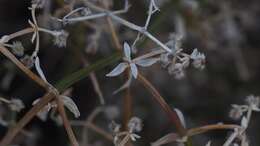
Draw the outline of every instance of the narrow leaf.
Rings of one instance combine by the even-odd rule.
[[[116,76],[120,74],[127,68],[128,64],[126,63],[121,63],[115,67],[110,73],[106,74],[106,76],[111,77],[112,77]]]
[[[137,67],[134,63],[130,63],[131,72],[135,79],[136,79],[138,75],[138,71]]]
[[[69,111],[70,111],[74,114],[75,118],[77,118],[81,115],[80,114],[79,110],[77,106],[71,98],[67,96],[62,95],[59,97],[61,97],[63,102],[64,102],[65,107],[67,107]]]
[[[38,55],[35,60],[35,67],[38,73],[43,80],[47,82],[46,78],[40,66],[40,61]]]
[[[158,61],[158,58],[150,58],[148,59],[143,59],[136,61],[136,64],[143,67],[147,67],[152,65]]]
[[[128,61],[132,60],[131,59],[131,49],[128,43],[126,41],[124,44],[124,54]]]
[[[183,113],[178,109],[176,108],[174,109],[177,114],[180,121],[183,127],[186,128],[186,124],[185,119]]]

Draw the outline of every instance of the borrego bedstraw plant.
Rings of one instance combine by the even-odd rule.
[[[18,133],[24,131],[23,128],[35,115],[44,121],[50,115],[53,120],[57,121],[65,127],[70,141],[73,146],[83,145],[87,145],[86,134],[87,129],[91,129],[101,135],[106,139],[111,141],[114,145],[119,146],[127,145],[128,141],[135,141],[143,136],[135,133],[142,131],[142,120],[136,117],[126,118],[127,122],[123,123],[124,127],[112,121],[111,134],[97,126],[92,120],[100,113],[109,111],[109,120],[116,116],[119,111],[115,108],[109,108],[105,106],[96,108],[86,121],[75,121],[69,120],[64,109],[64,106],[74,114],[75,118],[80,117],[80,112],[76,105],[68,95],[63,91],[68,91],[67,88],[71,86],[76,82],[89,75],[91,78],[96,91],[100,97],[101,104],[105,103],[98,83],[93,72],[111,64],[121,59],[122,61],[110,72],[105,75],[111,77],[117,76],[127,70],[128,78],[125,84],[115,91],[115,93],[129,88],[134,79],[143,84],[146,89],[150,92],[155,100],[164,111],[169,119],[178,131],[170,133],[150,144],[156,146],[162,145],[167,143],[176,142],[181,145],[191,145],[190,137],[212,130],[225,129],[233,130],[233,133],[228,137],[223,146],[239,145],[244,146],[250,145],[245,133],[249,123],[253,111],[259,111],[259,97],[249,96],[246,101],[247,105],[232,105],[233,108],[230,113],[230,116],[236,119],[241,119],[241,125],[219,123],[211,125],[205,125],[201,127],[190,128],[186,125],[184,116],[180,109],[170,107],[153,85],[142,75],[138,68],[143,67],[147,68],[156,63],[160,63],[160,65],[176,78],[180,79],[185,76],[185,69],[191,65],[198,69],[205,69],[206,56],[195,48],[191,54],[187,54],[182,46],[182,38],[183,34],[171,34],[168,41],[165,44],[149,32],[149,25],[153,14],[161,11],[154,0],[150,0],[147,17],[144,26],[139,26],[124,19],[117,15],[128,12],[129,4],[127,0],[124,1],[125,4],[122,10],[111,11],[107,9],[113,1],[109,0],[99,1],[105,7],[101,7],[89,1],[74,0],[66,1],[70,11],[62,18],[53,16],[51,19],[63,25],[69,25],[99,18],[106,17],[110,29],[112,34],[113,41],[118,51],[123,55],[116,54],[97,62],[70,75],[56,85],[50,84],[41,67],[40,59],[38,54],[41,50],[40,41],[40,32],[47,33],[53,37],[53,43],[58,47],[66,47],[69,32],[62,30],[52,30],[45,28],[39,27],[36,15],[37,9],[45,8],[46,0],[32,0],[30,10],[32,19],[28,20],[30,27],[14,33],[2,36],[0,40],[0,52],[10,60],[28,76],[46,90],[46,93],[32,103],[33,107],[18,121],[10,127],[5,136],[1,139],[0,146],[6,146],[10,144]],[[122,47],[112,21],[114,21],[138,33],[132,44],[125,40]],[[34,52],[30,55],[24,53],[24,48],[21,42],[12,40],[26,34],[32,34],[31,42],[35,44]],[[144,37],[148,38],[158,46],[145,54],[139,54],[137,43]],[[10,110],[18,112],[24,108],[23,102],[17,98],[13,98],[10,100],[0,97],[1,103],[5,103]],[[71,126],[84,126],[83,136],[80,142],[77,140]],[[5,126],[9,126],[9,121],[1,120],[1,124]],[[37,76],[29,69],[34,66],[38,74]],[[82,7],[75,7],[80,2]],[[205,145],[210,146],[212,142],[209,142]],[[84,57],[84,64],[88,64]],[[52,114],[58,111],[58,115]],[[15,57],[21,57],[20,60]]]

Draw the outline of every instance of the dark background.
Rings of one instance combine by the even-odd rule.
[[[229,118],[228,114],[232,104],[242,104],[246,96],[251,94],[259,95],[260,80],[259,76],[260,70],[260,39],[259,35],[260,31],[260,0],[227,0],[216,1],[212,0],[199,0],[189,1],[165,0],[160,6],[161,12],[154,15],[149,30],[161,40],[167,41],[170,32],[176,32],[176,24],[181,23],[186,33],[183,44],[184,52],[191,53],[193,48],[197,48],[206,55],[206,67],[203,72],[190,67],[186,72],[186,78],[177,81],[158,65],[140,70],[155,86],[170,105],[178,108],[184,113],[188,128],[221,122],[230,123],[239,123]],[[53,45],[48,35],[42,35],[40,55],[43,70],[51,83],[55,83],[67,75],[77,70],[83,66],[76,52],[82,53],[89,60],[90,64],[106,56],[110,55],[113,51],[113,46],[105,19],[101,18],[90,22],[103,31],[98,41],[97,53],[86,53],[85,49],[87,45],[85,41],[94,31],[90,28],[79,23],[64,27],[70,33],[67,48],[58,48]],[[141,134],[142,138],[136,143],[140,145],[147,145],[175,129],[168,121],[166,116],[152,99],[150,93],[144,89],[142,85],[134,81],[130,89],[133,99],[133,115],[137,116],[144,120],[144,128]],[[17,116],[18,120],[31,106],[32,101],[43,95],[43,91],[12,64],[8,63],[5,57],[1,57],[0,82],[4,80],[5,76],[11,72],[14,76],[7,87],[1,86],[0,94],[5,97],[13,97],[20,98],[26,103],[26,109]],[[29,26],[28,19],[30,19],[29,2],[24,0],[0,0],[0,36],[18,31]],[[38,135],[35,144],[27,144],[17,137],[17,142],[32,146],[51,146],[66,145],[67,139],[64,129],[58,126],[51,120],[43,122],[35,118],[26,128],[30,131],[37,131]],[[82,115],[80,119],[85,119],[94,108],[99,105],[96,94],[93,89],[90,79],[86,78],[73,86],[72,96],[79,108]],[[122,111],[122,104],[124,96],[124,92],[115,95],[111,93],[124,82],[124,77],[112,78],[106,78],[105,74],[115,66],[111,66],[96,73],[98,79],[108,105],[115,105]],[[146,17],[147,3],[142,0],[132,0],[130,11],[122,16],[129,21],[139,25],[143,25]],[[214,144],[219,145],[224,142],[227,131],[221,132],[217,131],[194,137],[194,145],[204,145],[208,140],[212,140]],[[248,131],[248,135],[252,146],[260,145],[259,136],[259,125],[260,117],[258,113],[254,113]],[[125,41],[132,42],[136,35],[132,30],[116,24],[121,43]],[[56,11],[62,7],[61,1],[57,0],[51,2],[50,7],[39,11],[37,16],[42,16],[46,13],[54,15]],[[33,46],[30,42],[30,35],[21,38],[28,54],[32,52]],[[52,29],[61,28],[52,23],[50,19],[43,17],[40,25]],[[149,41],[140,45],[141,53],[156,46]],[[112,9],[118,9],[122,7],[122,1],[115,0]],[[92,145],[98,145],[99,138],[92,137]],[[101,122],[101,126],[107,129],[109,123]],[[121,122],[123,112],[115,121]],[[77,134],[81,138],[80,129],[76,128]],[[1,136],[6,129],[2,127]]]

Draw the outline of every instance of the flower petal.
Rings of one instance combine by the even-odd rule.
[[[179,109],[175,108],[174,109],[175,111],[178,116],[179,119],[183,127],[186,128],[186,124],[185,119],[183,114]]]
[[[64,101],[64,104],[68,109],[70,111],[74,114],[75,118],[77,118],[81,115],[80,114],[79,110],[77,106],[71,98],[67,96],[61,95],[60,98],[61,96],[63,103]]]
[[[243,117],[241,121],[241,125],[243,128],[247,128],[248,126],[248,119],[245,117]]]
[[[138,71],[137,67],[134,63],[130,63],[131,72],[135,79],[136,79],[138,75]]]
[[[147,67],[152,65],[158,61],[160,59],[156,58],[150,58],[146,59],[143,59],[136,61],[136,64],[143,67]]]
[[[124,54],[127,60],[130,61],[131,59],[131,49],[128,43],[126,41],[124,44]]]
[[[43,80],[47,82],[46,78],[40,66],[40,61],[38,55],[35,60],[35,67],[38,73]]]
[[[117,65],[110,73],[106,74],[107,77],[112,77],[116,76],[120,74],[127,68],[128,64],[126,63],[121,63]]]

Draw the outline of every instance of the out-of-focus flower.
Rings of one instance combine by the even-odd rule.
[[[69,35],[69,33],[64,30],[60,30],[62,31],[55,31],[54,34],[54,38],[55,36],[54,40],[54,44],[58,46],[59,47],[66,47],[67,41],[67,39]]]
[[[9,104],[8,105],[12,111],[20,112],[21,110],[25,108],[25,106],[23,102],[21,101],[23,100],[17,99],[11,99]]]
[[[260,98],[258,96],[250,95],[248,97],[247,95],[246,101],[251,108],[255,111],[260,111],[259,106],[260,102]]]
[[[233,119],[237,120],[242,117],[243,113],[247,111],[247,106],[242,106],[234,104],[233,103],[232,108],[229,113],[229,117],[231,117]]]
[[[183,64],[179,63],[175,63],[177,64],[171,64],[168,68],[168,72],[169,74],[173,74],[176,79],[180,79],[184,77],[185,73],[184,75],[184,71],[183,68],[184,70]]]
[[[204,69],[205,67],[205,60],[206,58],[204,54],[197,51],[199,50],[196,49],[195,48],[190,56],[191,59],[193,60],[192,65],[196,68],[200,69]]]
[[[129,130],[131,133],[136,132],[140,132],[142,129],[142,125],[143,127],[142,122],[143,121],[139,118],[137,117],[133,117],[129,120],[128,125]]]
[[[13,53],[18,56],[23,56],[24,54],[24,48],[21,42],[19,41],[14,41],[11,47]]]
[[[192,61],[192,65],[196,68],[200,69],[204,69],[205,67],[205,58],[206,58],[204,54],[197,51],[199,50],[195,49],[194,49],[192,53],[190,55],[183,52],[182,53],[183,49],[180,47],[182,46],[182,42],[181,41],[182,37],[181,35],[171,34],[169,38],[170,38],[170,41],[167,43],[166,44],[168,47],[172,49],[172,52],[162,53],[160,56],[160,62],[162,63],[162,67],[168,69],[168,73],[172,75],[177,79],[180,79],[184,77],[185,75],[184,70],[189,66],[191,61]]]
[[[118,117],[120,113],[118,108],[115,106],[109,106],[105,107],[105,108],[104,112],[107,118],[111,120],[117,118]]]

